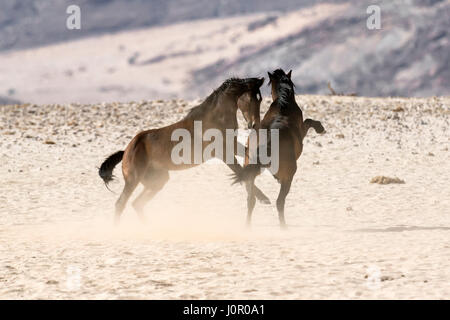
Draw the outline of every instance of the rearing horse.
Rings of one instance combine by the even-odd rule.
[[[278,171],[273,174],[281,185],[278,197],[276,202],[281,228],[286,226],[284,214],[285,199],[290,189],[292,181],[297,169],[297,160],[301,155],[303,148],[303,140],[311,126],[318,133],[323,133],[325,130],[320,122],[310,119],[303,120],[302,112],[295,100],[294,86],[291,80],[291,71],[286,74],[282,69],[277,69],[272,73],[268,73],[272,87],[272,95],[273,101],[269,109],[265,115],[261,123],[261,129],[279,130],[279,148],[275,151],[275,146],[269,138],[265,145],[259,145],[258,148],[266,148],[271,152],[279,152],[279,162]],[[248,164],[248,152],[247,150],[244,169],[236,173],[234,183],[239,182],[245,182],[248,195],[247,202],[248,209],[247,216],[247,224],[250,225],[252,213],[255,206],[255,201],[256,190],[254,184],[255,178],[261,173],[261,169],[269,165],[262,165],[260,161],[255,164]]]
[[[102,164],[99,170],[99,175],[107,185],[113,178],[112,172],[115,166],[122,160],[122,170],[125,183],[122,193],[116,203],[115,220],[117,224],[129,198],[139,183],[144,184],[144,189],[134,202],[133,206],[140,218],[144,219],[143,210],[146,203],[160,191],[169,179],[169,170],[181,170],[190,168],[197,165],[192,161],[188,164],[175,164],[171,157],[173,147],[179,142],[171,140],[172,132],[177,129],[185,129],[194,138],[194,121],[202,121],[202,134],[209,129],[218,129],[225,138],[227,129],[238,130],[237,110],[240,109],[249,127],[259,126],[261,97],[260,88],[265,78],[248,78],[244,79],[232,78],[227,80],[199,105],[191,109],[187,116],[178,122],[165,127],[141,132],[134,137],[124,151],[119,151],[108,157]],[[237,148],[237,137],[234,136],[234,150],[233,163],[226,163],[236,175],[243,169],[236,160]],[[270,201],[259,189],[255,187],[256,197],[266,203]],[[191,155],[194,155],[194,143],[191,141]],[[202,153],[207,144],[203,140]],[[224,155],[226,148],[225,143],[223,147]]]

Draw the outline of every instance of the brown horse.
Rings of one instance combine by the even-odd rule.
[[[204,132],[209,129],[217,129],[225,138],[227,129],[238,130],[237,110],[240,109],[249,127],[259,126],[260,120],[260,109],[261,97],[260,88],[265,78],[249,78],[243,79],[233,78],[226,81],[199,105],[191,109],[187,116],[180,121],[165,127],[141,132],[134,137],[124,151],[119,151],[107,158],[100,167],[99,174],[106,184],[113,179],[112,170],[122,160],[122,170],[125,182],[122,193],[116,203],[115,221],[118,222],[129,198],[139,183],[144,184],[144,189],[132,204],[139,216],[143,219],[143,211],[145,204],[159,192],[169,179],[169,170],[179,170],[191,168],[204,161],[203,157],[198,161],[194,161],[194,153],[199,151],[192,140],[189,146],[188,154],[192,155],[191,160],[186,163],[175,163],[172,158],[172,150],[178,142],[172,140],[172,134],[177,129],[181,129],[192,137],[199,133],[195,131],[196,122],[200,120],[202,138]],[[227,161],[227,165],[237,174],[243,169],[236,160],[237,148],[237,136],[234,137],[232,161]],[[256,197],[266,203],[270,201],[260,190],[255,187]],[[203,140],[200,149],[202,155],[207,143]],[[223,144],[223,155],[225,155],[227,147]]]
[[[311,126],[318,133],[322,133],[325,131],[320,122],[310,119],[303,120],[302,112],[295,100],[294,87],[291,77],[291,71],[286,74],[282,69],[277,69],[272,73],[268,73],[272,87],[272,94],[273,102],[264,117],[261,123],[261,129],[278,130],[279,136],[278,151],[269,138],[266,145],[259,145],[258,149],[263,148],[267,148],[270,153],[278,152],[279,163],[277,172],[272,173],[281,185],[280,191],[276,202],[281,228],[286,226],[284,214],[285,199],[290,189],[292,180],[297,168],[296,162],[303,150],[303,140]],[[247,219],[247,224],[250,225],[252,213],[255,205],[255,190],[254,181],[257,175],[261,174],[261,169],[269,165],[262,165],[259,160],[254,164],[248,164],[248,152],[247,154],[244,169],[239,172],[235,173],[235,179],[234,183],[245,181],[246,187],[248,193],[247,204],[248,208]]]

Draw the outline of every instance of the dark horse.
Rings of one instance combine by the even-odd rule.
[[[268,73],[272,87],[272,94],[273,102],[264,117],[261,123],[261,129],[272,129],[279,130],[279,149],[275,151],[269,138],[266,145],[259,145],[258,148],[267,148],[269,152],[279,152],[279,162],[278,171],[273,174],[281,185],[280,191],[276,202],[281,228],[286,226],[284,214],[285,199],[290,189],[292,180],[297,168],[296,160],[300,157],[303,147],[303,140],[308,132],[309,128],[313,127],[317,133],[323,133],[324,129],[320,122],[310,119],[303,120],[302,112],[295,100],[294,87],[291,77],[291,70],[287,75],[282,69],[277,69],[272,73]],[[251,217],[255,204],[255,190],[254,181],[257,175],[261,174],[261,168],[266,167],[258,161],[254,164],[248,164],[248,155],[246,155],[246,165],[243,170],[235,173],[235,183],[245,181],[248,196],[247,203],[248,207],[247,224],[251,224]]]
[[[187,116],[178,122],[165,127],[141,132],[134,137],[124,151],[119,151],[107,158],[100,167],[99,174],[106,184],[113,179],[112,170],[122,160],[122,170],[125,182],[122,193],[116,203],[115,221],[118,222],[128,200],[132,193],[140,182],[144,185],[144,189],[132,204],[139,216],[143,219],[143,209],[145,205],[156,193],[160,191],[169,179],[169,170],[178,170],[187,169],[199,164],[192,162],[177,164],[171,158],[173,148],[178,142],[171,139],[173,131],[177,129],[184,129],[194,138],[194,121],[201,121],[202,127],[202,134],[209,129],[218,129],[225,138],[227,129],[238,130],[237,110],[240,109],[249,127],[259,126],[260,120],[260,109],[261,97],[260,88],[265,78],[249,78],[243,79],[233,78],[227,80],[199,105],[191,109]],[[232,163],[226,163],[236,175],[243,169],[236,160],[237,148],[237,137],[234,136],[234,151]],[[270,201],[260,190],[255,187],[256,197],[266,203]],[[194,145],[192,141],[190,154],[194,155]],[[206,144],[203,140],[201,151],[205,148]],[[223,155],[225,155],[226,146],[223,144]]]

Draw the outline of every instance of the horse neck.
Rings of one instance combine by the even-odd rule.
[[[309,128],[305,128],[303,121],[303,116],[302,111],[296,102],[294,93],[285,98],[282,102],[278,95],[276,103],[272,103],[268,111],[269,117],[274,118],[278,114],[280,114],[287,117],[289,123],[291,128],[299,131],[301,138],[301,143]]]
[[[213,103],[215,104],[209,107],[207,112],[203,114],[202,119],[197,119],[204,122],[203,129],[211,128],[215,128],[219,129],[224,128],[234,128],[237,124],[237,98],[230,95],[221,94]]]
[[[279,113],[292,118],[301,118],[299,119],[294,119],[297,121],[303,121],[302,116],[302,112],[300,108],[296,102],[294,93],[283,99],[278,96],[276,103],[273,107],[275,108],[279,108]]]

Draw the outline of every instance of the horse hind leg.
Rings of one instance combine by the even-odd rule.
[[[148,201],[149,201],[162,189],[169,179],[169,175],[168,171],[154,171],[149,169],[144,176],[141,182],[143,183],[144,189],[141,193],[133,202],[133,207],[137,213],[141,221],[145,222],[144,208]]]
[[[281,180],[281,185],[279,194],[276,202],[279,219],[280,227],[282,228],[286,228],[285,216],[284,213],[285,201],[286,197],[290,190],[292,179],[292,178],[285,180]]]
[[[246,182],[247,198],[247,219],[246,221],[247,227],[250,227],[251,223],[252,214],[256,203],[256,197],[255,192],[254,179],[251,180]]]
[[[138,183],[137,183],[136,179],[131,179],[133,180],[125,180],[125,184],[122,192],[115,205],[115,213],[114,220],[116,225],[118,225],[122,213],[125,208],[126,204],[129,199],[129,198],[135,189]]]

